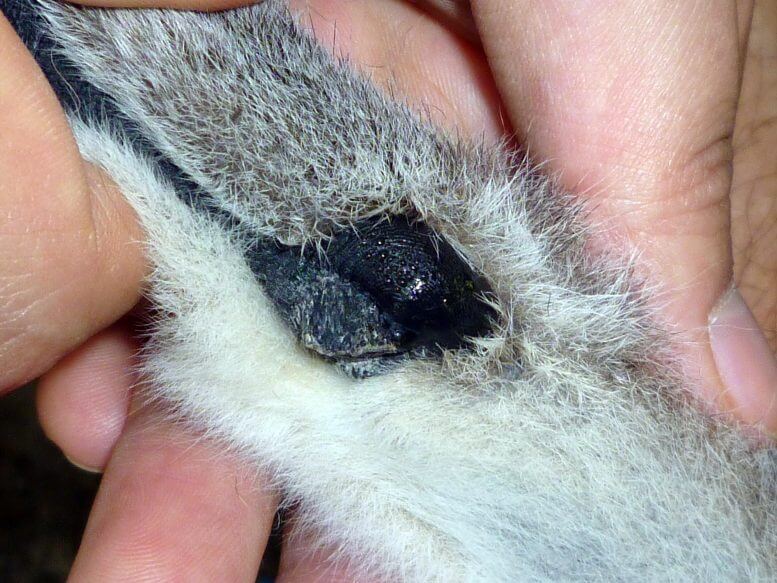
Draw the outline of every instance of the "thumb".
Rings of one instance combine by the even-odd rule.
[[[37,66],[5,18],[0,16],[0,123],[5,138],[0,143],[0,323],[0,389],[12,389],[40,375],[74,347],[127,312],[137,302],[145,267],[139,243],[142,236],[132,211],[116,188],[96,169],[86,166],[81,159],[60,106]]]

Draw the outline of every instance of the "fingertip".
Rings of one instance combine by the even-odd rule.
[[[104,467],[123,428],[128,410],[129,397],[134,380],[131,370],[137,347],[124,326],[116,326],[99,333],[61,361],[40,379],[37,392],[37,404],[39,419],[46,435],[61,448],[65,456],[75,465],[91,471],[98,471]]]
[[[736,288],[732,287],[725,294],[710,314],[709,323],[710,343],[718,371],[726,391],[721,397],[722,405],[743,422],[753,425],[768,435],[777,436],[777,362],[755,318]]]

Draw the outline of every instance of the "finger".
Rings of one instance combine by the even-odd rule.
[[[339,2],[328,0],[291,0],[290,5],[300,16],[300,22],[311,29],[318,41],[335,55],[344,57],[379,86],[389,89],[440,126],[456,133],[487,142],[501,141],[508,130],[501,112],[499,98],[482,51],[464,40],[452,30],[419,8],[402,0],[370,0],[358,2]]]
[[[777,156],[773,155],[777,147],[777,49],[777,3],[768,0],[757,2],[749,42],[734,137],[734,165],[732,195],[732,228],[735,280],[765,335],[773,352],[777,352],[777,196]]]
[[[253,582],[270,530],[276,506],[275,496],[262,480],[243,468],[240,460],[224,453],[219,445],[195,440],[178,425],[161,422],[145,410],[130,419],[126,430],[119,441],[104,474],[71,575],[72,581],[208,581]]]
[[[734,3],[680,2],[609,2],[578,4],[472,1],[473,10],[484,45],[512,121],[521,130],[534,158],[549,161],[550,170],[562,170],[564,184],[592,201],[593,217],[610,228],[597,242],[601,247],[623,243],[639,250],[648,281],[659,282],[664,292],[656,301],[668,326],[675,332],[690,386],[721,410],[735,410],[742,419],[777,427],[777,419],[762,419],[766,407],[752,407],[747,378],[735,386],[720,380],[708,334],[708,316],[728,287],[731,276],[728,197],[731,179],[731,137],[738,93],[740,36]]]
[[[61,361],[39,380],[37,388],[37,404],[39,420],[47,436],[56,443],[73,463],[85,469],[99,472],[105,465],[124,425],[128,409],[130,392],[135,380],[132,370],[137,347],[126,327],[121,325],[114,326],[96,335]]]
[[[0,124],[4,138],[0,144],[0,322],[0,390],[18,386],[40,375],[66,353],[97,331],[116,320],[136,302],[144,270],[142,254],[137,243],[141,236],[132,211],[117,191],[95,169],[84,167],[61,109],[38,67],[4,17],[0,16]]]

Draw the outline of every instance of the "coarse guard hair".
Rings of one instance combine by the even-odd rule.
[[[768,581],[777,577],[777,456],[774,449],[753,449],[733,428],[700,413],[672,371],[671,339],[654,324],[639,286],[632,281],[628,261],[587,254],[579,209],[521,154],[478,146],[445,134],[322,50],[278,0],[219,14],[83,9],[42,0],[1,0],[0,5],[30,47],[66,109],[83,158],[102,167],[121,188],[141,219],[153,268],[147,287],[154,317],[142,361],[148,392],[176,417],[228,445],[271,476],[301,527],[366,576],[406,581]],[[454,263],[450,287],[419,321],[416,292],[439,274],[417,277],[422,253]],[[399,299],[390,290],[407,284],[390,271],[408,264],[416,287]],[[460,313],[448,311],[451,296],[464,293]],[[389,279],[385,289],[369,279],[374,270]],[[463,312],[480,314],[467,328],[460,325]],[[385,244],[387,253],[375,254],[371,246]]]

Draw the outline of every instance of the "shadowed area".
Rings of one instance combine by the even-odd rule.
[[[47,440],[37,422],[34,407],[34,391],[31,385],[0,399],[0,503],[0,577],[2,581],[36,583],[64,581],[74,558],[95,492],[99,483],[99,476],[84,472],[69,464],[57,447]]]

